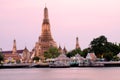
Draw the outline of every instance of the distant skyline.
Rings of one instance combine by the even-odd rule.
[[[43,10],[45,6],[45,3],[48,9],[50,22],[51,26],[52,35],[58,46],[59,46],[59,43],[63,49],[64,45],[67,49],[67,50],[71,50],[75,48],[76,41],[76,37],[80,38],[79,39],[79,42],[81,49],[87,48],[92,40],[102,35],[104,35],[107,37],[108,41],[116,43],[120,43],[120,0],[0,0],[0,47],[4,50],[12,50],[13,44],[13,40],[16,39],[17,45],[17,49],[24,49],[26,45],[27,47],[30,51],[31,51],[35,45],[35,42],[37,42],[39,37],[41,33],[41,27],[43,19]]]

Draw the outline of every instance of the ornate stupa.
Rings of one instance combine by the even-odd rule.
[[[11,63],[12,60],[19,61],[21,59],[21,55],[20,57],[19,52],[24,51],[22,50],[17,50],[16,41],[17,40],[13,40],[13,47],[11,51],[5,51],[1,52],[4,54],[4,60],[9,60]]]
[[[43,57],[44,52],[46,51],[51,47],[56,47],[57,49],[57,44],[56,43],[53,39],[52,34],[51,36],[50,24],[48,14],[48,10],[46,6],[44,9],[44,17],[42,25],[42,29],[41,34],[39,37],[38,42],[36,42],[34,50],[34,55],[37,56]]]
[[[77,36],[76,39],[76,45],[75,49],[81,49],[79,45],[79,40]]]
[[[16,54],[17,52],[16,41],[14,38],[13,45],[12,54]]]

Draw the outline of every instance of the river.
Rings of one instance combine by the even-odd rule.
[[[0,69],[0,80],[120,80],[120,67],[104,67],[102,68],[31,68],[25,69],[27,68],[11,69]]]

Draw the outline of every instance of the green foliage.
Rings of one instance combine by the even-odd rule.
[[[3,62],[4,58],[4,57],[2,53],[0,51],[0,65],[2,60]]]
[[[92,40],[90,44],[91,46],[91,51],[95,53],[97,57],[99,57],[100,58],[103,53],[107,53],[105,52],[107,51],[105,46],[107,42],[107,38],[104,36],[100,36],[100,37],[93,39],[93,42]]]
[[[114,56],[112,60],[115,61],[119,61],[120,59],[119,57],[115,56]]]
[[[80,49],[75,49],[67,53],[67,57],[72,57],[76,55],[77,53],[81,55],[81,53],[82,53]]]
[[[15,62],[19,64],[21,61],[19,60],[15,60],[17,61]],[[14,63],[14,62],[13,61],[13,63]]]
[[[106,53],[102,56],[104,57],[106,61],[109,61],[113,59],[113,53],[109,52],[110,53]]]
[[[53,47],[50,47],[48,51],[44,52],[44,56],[46,59],[49,58],[55,58],[59,56],[60,54],[57,48]]]
[[[113,52],[114,53],[113,56],[117,55],[120,51],[120,47],[116,44],[109,42],[106,44],[107,49],[109,52]]]
[[[113,56],[117,55],[120,51],[120,44],[118,45],[107,41],[107,38],[104,36],[100,36],[100,37],[93,39],[93,42],[92,40],[90,44],[91,46],[91,50],[90,51],[94,52],[98,58],[101,58],[102,55],[105,55],[103,57],[107,60],[112,60],[110,59],[114,57]]]
[[[37,56],[35,56],[34,58],[33,56],[33,61],[39,61],[41,59]]]
[[[82,51],[81,56],[86,57],[90,50],[90,48],[86,48]]]

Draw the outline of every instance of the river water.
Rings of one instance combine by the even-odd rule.
[[[120,80],[120,67],[104,67],[102,68],[31,68],[25,69],[27,68],[15,69],[0,69],[0,80]]]

